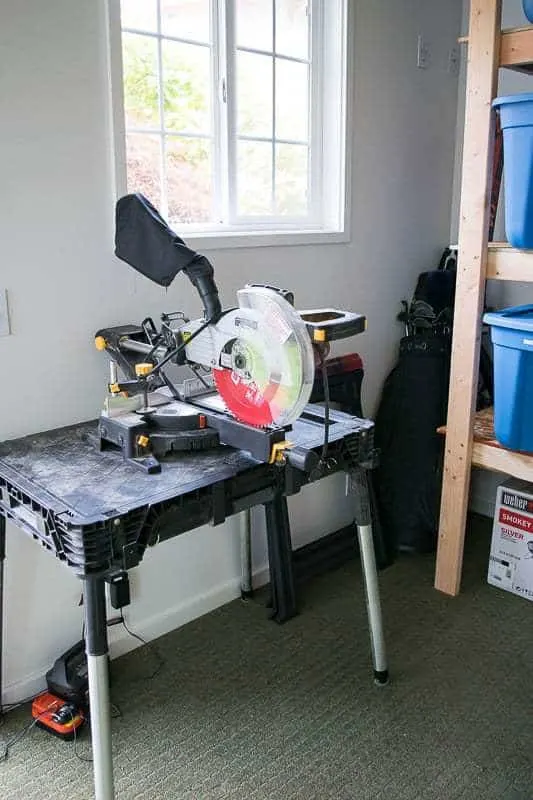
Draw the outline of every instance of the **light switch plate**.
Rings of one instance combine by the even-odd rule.
[[[8,308],[7,294],[7,290],[3,288],[0,288],[0,336],[8,336],[11,332]]]

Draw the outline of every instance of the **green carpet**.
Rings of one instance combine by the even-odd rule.
[[[488,586],[485,580],[490,530],[485,520],[473,520],[467,542],[463,593],[456,599],[445,598],[433,589],[433,557],[404,557],[380,575],[392,680],[388,687],[377,689],[372,681],[363,590],[358,561],[316,579],[302,588],[300,616],[281,627],[267,620],[262,593],[249,603],[235,602],[157,641],[165,665],[154,680],[143,680],[153,667],[153,657],[145,647],[113,663],[113,699],[123,714],[112,722],[117,796],[124,800],[505,800],[533,800],[533,714],[532,710],[533,604]],[[88,800],[92,796],[90,764],[78,760],[73,746],[34,729],[16,746],[0,769],[0,800]],[[9,714],[0,735],[9,739],[28,719],[27,708]],[[90,755],[87,730],[78,743],[78,755]]]

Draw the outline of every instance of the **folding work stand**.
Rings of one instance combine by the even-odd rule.
[[[273,581],[274,618],[281,622],[295,606],[294,587],[291,581],[290,562],[291,553],[285,495],[296,493],[310,478],[289,466],[259,464],[242,452],[223,447],[213,452],[194,453],[164,465],[160,475],[147,475],[124,463],[119,453],[99,453],[88,441],[95,423],[86,423],[0,444],[0,679],[2,662],[2,603],[7,519],[67,564],[83,581],[95,800],[114,799],[105,583],[118,573],[139,565],[147,547],[208,523],[219,524],[232,514],[242,513],[261,503],[266,509],[269,551]],[[373,449],[373,423],[333,411],[329,450],[338,469],[348,471],[357,502],[357,523],[366,592],[375,682],[385,684],[388,677],[366,474],[361,466]],[[294,433],[297,444],[320,452],[323,440],[323,409],[309,406],[308,419],[296,422]]]
[[[274,519],[270,528],[283,530],[282,536],[284,545],[277,560],[270,558],[270,582],[272,589],[272,601],[275,608],[274,617],[278,622],[285,622],[297,613],[297,586],[300,581],[331,568],[338,567],[356,554],[355,537],[356,533],[362,561],[368,557],[368,547],[360,541],[366,539],[366,530],[361,534],[361,527],[367,525],[366,516],[361,514],[361,508],[369,509],[374,558],[378,568],[387,566],[392,562],[382,532],[372,482],[367,479],[367,470],[375,466],[375,455],[371,463],[366,463],[362,479],[351,483],[351,491],[355,496],[356,505],[353,524],[333,533],[327,534],[309,545],[296,550],[292,549],[290,525],[286,496],[279,499],[282,507],[273,518],[267,511],[267,521]],[[337,404],[342,412],[362,419],[361,388],[364,375],[363,363],[358,353],[350,354],[330,359],[326,363],[330,401]],[[251,516],[248,510],[241,516],[241,594],[244,599],[253,595],[251,548]],[[310,402],[317,403],[324,401],[324,390],[321,372],[317,371]],[[363,572],[367,574],[366,566],[363,562]],[[269,541],[269,553],[273,552]]]

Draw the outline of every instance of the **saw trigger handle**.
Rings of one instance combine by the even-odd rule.
[[[275,292],[285,299],[290,305],[294,306],[294,293],[289,290],[267,284],[259,283],[249,283],[251,284],[246,284],[245,288],[250,289],[256,288],[265,289]]]

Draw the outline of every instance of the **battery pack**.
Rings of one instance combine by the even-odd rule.
[[[64,740],[69,741],[74,740],[77,729],[84,724],[84,717],[81,711],[61,698],[48,692],[44,692],[36,697],[32,704],[32,713],[36,726],[45,730]]]

